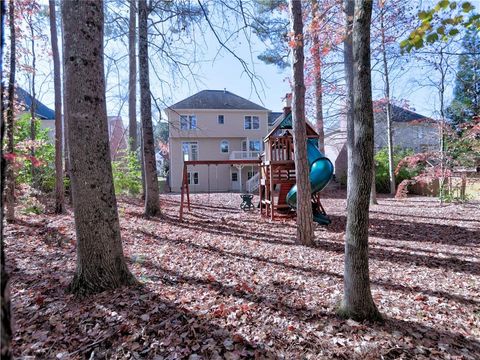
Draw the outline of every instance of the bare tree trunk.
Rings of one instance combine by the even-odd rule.
[[[0,218],[0,265],[1,263],[0,275],[0,358],[8,360],[13,358],[11,349],[12,329],[11,322],[10,289],[9,275],[6,269],[6,263],[4,247],[4,229],[3,225],[4,213],[4,206],[2,200]],[[10,0],[9,5],[9,16],[11,36],[11,55],[10,59],[14,61],[10,66],[9,89],[9,107],[7,116],[10,116],[9,123],[13,124],[13,100],[13,95],[13,89],[15,70],[15,40],[14,15],[14,1]],[[0,196],[3,197],[6,186],[6,173],[8,169],[12,167],[11,164],[7,164],[7,160],[4,156],[4,141],[6,126],[4,116],[4,101],[3,97],[4,93],[3,70],[0,75],[1,79],[0,109],[1,125],[0,143],[1,161],[1,191]],[[0,1],[1,38],[0,69],[3,69],[4,49],[5,40],[4,22],[6,14],[6,1]]]
[[[353,31],[354,77],[354,142],[351,177],[351,187],[348,194],[344,279],[344,295],[339,314],[357,320],[380,320],[381,316],[375,305],[371,294],[369,276],[368,249],[369,200],[372,178],[373,154],[373,111],[371,85],[370,45],[370,26],[372,7],[372,2],[368,0],[355,0],[355,7]]]
[[[7,144],[4,153],[12,155],[7,162],[6,175],[6,188],[5,192],[6,214],[6,218],[7,222],[11,222],[15,221],[15,189],[14,158],[14,128],[15,86],[16,60],[16,38],[14,22],[15,18],[14,7],[14,0],[10,0],[9,5],[10,38],[10,69],[8,89],[8,103],[6,119],[6,126]]]
[[[390,98],[390,89],[389,72],[386,51],[386,41],[385,34],[384,17],[385,5],[382,6],[380,13],[381,42],[381,49],[382,53],[383,63],[385,82],[385,96],[387,103],[386,107],[387,129],[387,142],[388,150],[389,170],[390,190],[390,194],[396,194],[396,183],[394,170],[393,145],[392,122],[392,116]]]
[[[353,54],[352,33],[354,9],[354,0],[344,0],[343,9],[345,16],[345,29],[344,52],[345,84],[346,82],[346,97],[345,112],[347,123],[347,198],[352,186],[351,183],[353,167],[354,126],[353,95]]]
[[[443,48],[440,52],[440,59],[439,68],[441,72],[440,85],[439,89],[440,111],[441,120],[440,129],[440,151],[441,161],[440,165],[441,169],[441,175],[439,185],[440,204],[443,205],[445,194],[444,188],[445,182],[445,135],[444,131],[445,127],[445,107],[444,103],[445,101],[444,97],[445,91],[445,70],[448,64],[444,64],[444,59]]]
[[[160,214],[159,192],[157,171],[156,166],[151,107],[151,97],[149,79],[148,48],[148,12],[146,0],[139,0],[139,58],[140,80],[141,110],[141,114],[143,134],[143,149],[145,182],[145,216],[156,216]]]
[[[375,162],[372,167],[372,179],[370,195],[370,205],[377,205],[378,203],[377,199],[376,186],[376,173]]]
[[[311,188],[309,176],[309,166],[307,158],[307,145],[305,111],[305,96],[304,71],[304,45],[302,11],[302,5],[300,1],[290,0],[291,25],[292,24],[291,30],[294,35],[296,44],[293,49],[293,85],[294,89],[293,93],[292,108],[293,137],[295,153],[295,161],[297,192],[297,233],[296,242],[300,244],[309,246],[313,245],[314,235],[313,220],[311,198]]]
[[[66,92],[68,103],[66,108],[68,121],[68,135],[71,154],[71,176],[77,243],[77,261],[76,272],[69,289],[76,294],[93,293],[135,283],[134,278],[128,269],[123,253],[116,199],[114,190],[108,136],[103,53],[103,31],[104,21],[103,2],[94,0],[63,2],[62,14],[64,23]]]
[[[318,143],[320,151],[325,155],[324,132],[323,105],[322,73],[322,61],[320,53],[320,45],[319,41],[318,34],[314,33],[313,36],[313,50],[314,70],[315,96],[316,114],[316,130],[319,136]],[[318,22],[317,16],[318,16],[318,0],[312,0],[312,22]]]
[[[33,187],[38,187],[38,183],[37,179],[36,170],[33,159],[35,156],[35,149],[34,142],[36,139],[36,124],[35,120],[36,116],[36,90],[35,86],[36,78],[36,62],[35,39],[35,35],[32,15],[30,15],[28,23],[30,30],[30,37],[32,57],[32,63],[31,94],[31,101],[30,112],[31,116],[30,129],[30,137],[32,141],[30,152],[32,158],[31,165],[31,171],[32,183]]]
[[[138,147],[137,134],[136,104],[136,83],[137,79],[136,74],[137,71],[136,66],[136,17],[137,12],[136,5],[136,0],[130,0],[129,29],[129,145],[131,151],[136,151]]]
[[[64,212],[64,192],[62,154],[63,141],[62,137],[62,115],[61,92],[60,60],[59,53],[56,20],[56,15],[55,0],[49,0],[49,6],[50,28],[53,60],[55,105],[55,213],[60,214]]]

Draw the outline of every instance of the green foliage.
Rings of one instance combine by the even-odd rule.
[[[48,129],[41,129],[41,120],[35,119],[35,135],[36,140],[32,143],[31,139],[31,123],[29,114],[25,114],[15,121],[14,140],[14,145],[16,157],[15,160],[17,172],[16,177],[17,183],[24,184],[33,185],[32,172],[32,166],[34,166],[37,178],[36,187],[45,192],[49,192],[53,191],[55,184],[55,170],[54,166],[55,150],[54,146],[51,142],[48,135]],[[30,157],[31,146],[34,146],[35,154],[34,160]]]
[[[450,105],[447,109],[447,117],[458,132],[460,130],[459,125],[471,122],[474,116],[480,114],[480,38],[478,30],[473,29],[466,32],[462,41],[462,45],[464,53],[459,58],[458,68],[456,73],[456,77],[454,91],[454,97]]]
[[[408,38],[404,40],[400,43],[401,48],[410,51],[413,49],[419,49],[425,46],[425,44],[431,44],[440,40],[444,41],[459,34],[462,29],[473,29],[480,30],[480,15],[475,12],[475,8],[470,1],[460,1],[440,0],[434,7],[417,13],[420,25],[410,33]]]
[[[389,193],[390,191],[389,169],[388,152],[388,148],[383,148],[375,154],[376,170],[376,186],[377,192],[382,193]],[[410,179],[419,174],[420,169],[416,167],[414,168],[409,168],[405,166],[398,171],[395,177],[396,185],[397,185],[402,181],[406,179]],[[394,170],[400,161],[404,158],[413,154],[413,151],[410,150],[394,149]]]
[[[120,194],[139,195],[142,186],[141,181],[141,167],[136,152],[129,151],[121,160],[112,162],[113,177],[116,195]]]

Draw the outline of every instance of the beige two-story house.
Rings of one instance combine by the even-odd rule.
[[[165,109],[169,124],[170,187],[173,192],[181,191],[183,164],[183,160],[222,160],[257,159],[263,150],[263,138],[268,133],[269,125],[278,113],[273,113],[263,107],[237,95],[225,90],[203,90]],[[189,166],[187,176],[190,192],[245,191],[248,181],[258,173],[258,167],[250,165],[241,166],[229,165],[200,165]]]

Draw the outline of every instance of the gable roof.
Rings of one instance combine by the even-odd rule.
[[[37,99],[35,99],[35,110],[36,116],[42,119],[47,120],[55,120],[55,112],[42,103]],[[15,89],[15,93],[17,97],[18,102],[19,102],[24,106],[26,111],[30,111],[32,103],[32,97],[27,91],[22,88],[17,86]]]
[[[244,98],[225,90],[203,90],[169,107],[172,109],[216,109],[260,110],[267,110],[267,109]]]
[[[283,115],[283,112],[269,112],[268,117],[268,126],[273,126],[276,121]]]
[[[415,121],[433,122],[432,119],[402,107],[392,104],[391,103],[392,115],[392,121],[397,122],[403,122],[405,123]],[[386,121],[386,102],[382,101],[374,101],[374,119],[377,121]]]
[[[269,133],[265,136],[264,141],[265,142],[272,136],[283,136],[287,134],[291,134],[289,130],[293,130],[292,118],[292,114],[291,112],[286,116],[284,118],[283,114],[275,120],[274,126]],[[306,129],[307,137],[314,137],[318,138],[318,134],[309,123],[310,122],[306,121]]]

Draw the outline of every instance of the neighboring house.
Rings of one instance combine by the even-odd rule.
[[[392,104],[392,124],[393,146],[403,149],[410,149],[416,152],[422,152],[433,151],[439,149],[440,143],[440,136],[438,123],[431,119],[407,109]],[[340,122],[340,129],[334,131],[325,135],[325,151],[326,155],[333,163],[335,167],[335,174],[337,178],[345,175],[347,170],[346,127],[346,122],[343,118]],[[388,142],[386,127],[386,103],[374,102],[374,120],[375,124],[374,135],[374,140],[375,152],[387,146]]]
[[[263,150],[263,138],[268,133],[270,120],[273,124],[274,117],[278,117],[281,113],[273,113],[261,106],[225,90],[204,90],[169,107],[166,111],[169,124],[170,185],[173,192],[181,191],[183,160],[204,160],[257,159]],[[188,180],[191,192],[222,191],[241,191],[245,189],[247,181],[258,172],[258,166],[209,165],[189,166]]]
[[[108,127],[110,146],[111,157],[113,161],[117,159],[127,150],[127,134],[121,116],[108,116]],[[49,131],[49,136],[52,142],[54,141],[55,133],[55,112],[39,101],[40,100],[35,99],[35,116],[41,120],[41,128],[48,129]],[[20,87],[16,87],[15,91],[16,93],[17,101],[22,108],[21,116],[22,114],[29,113],[32,103],[32,98],[30,94]]]

